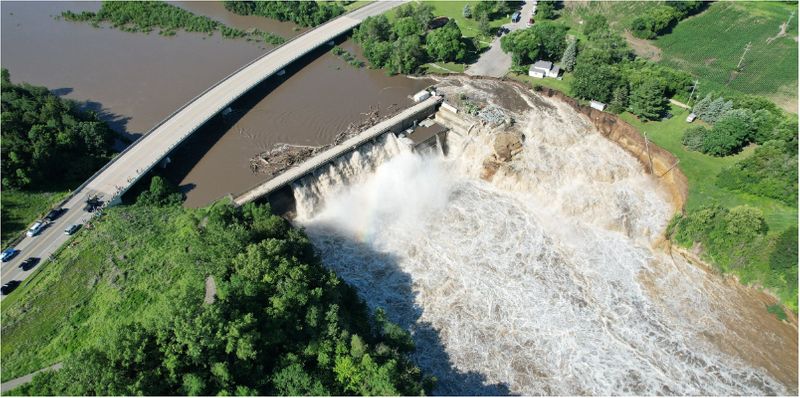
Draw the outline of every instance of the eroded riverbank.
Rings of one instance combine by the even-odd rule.
[[[464,139],[449,143],[450,156],[421,156],[387,146],[396,155],[372,172],[358,177],[358,167],[371,161],[363,154],[322,175],[318,187],[300,186],[303,203],[323,203],[310,209],[299,206],[297,223],[307,230],[325,263],[355,287],[371,306],[385,308],[392,319],[412,331],[418,347],[416,361],[440,379],[438,394],[615,395],[731,395],[792,394],[797,392],[797,329],[766,312],[763,300],[746,288],[696,266],[657,245],[674,210],[672,193],[647,172],[638,159],[601,135],[592,121],[564,102],[495,82],[457,78],[440,81],[440,91],[452,98],[465,94],[472,102],[499,106],[514,116],[511,129],[523,135],[522,151],[487,175],[486,159],[497,158],[491,132],[477,127]],[[327,181],[350,181],[347,186],[328,185]],[[308,194],[323,197],[309,202]]]

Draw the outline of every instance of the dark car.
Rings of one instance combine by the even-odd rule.
[[[31,269],[35,266],[40,262],[40,258],[36,257],[30,257],[26,259],[18,266],[24,271],[27,271]]]
[[[45,217],[46,220],[53,221],[55,220],[63,214],[66,210],[67,209],[61,208],[56,208],[58,209],[54,209],[47,213]]]
[[[9,294],[10,293],[19,286],[21,282],[17,280],[13,280],[9,282],[0,287],[0,294],[5,295]]]
[[[19,252],[19,250],[12,248],[7,248],[9,249],[5,249],[2,253],[2,262],[6,262],[9,261],[16,256]]]

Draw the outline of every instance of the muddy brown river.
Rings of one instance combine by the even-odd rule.
[[[10,70],[12,81],[43,85],[68,98],[88,102],[89,107],[98,111],[121,133],[131,136],[144,133],[183,104],[222,78],[274,47],[261,43],[224,39],[217,35],[181,32],[172,37],[126,32],[107,27],[98,29],[84,23],[75,23],[54,19],[64,10],[99,10],[98,2],[4,2],[0,6],[2,17],[2,66]],[[262,84],[236,103],[230,116],[208,123],[174,153],[166,174],[187,193],[186,206],[203,206],[230,193],[239,193],[265,178],[250,171],[248,159],[278,143],[324,146],[351,123],[361,121],[368,112],[377,109],[383,114],[410,104],[409,96],[427,85],[428,81],[399,76],[387,77],[383,71],[355,68],[323,49],[292,66],[282,78]],[[304,31],[292,25],[254,16],[240,16],[227,12],[219,2],[176,2],[178,6],[242,29],[256,28],[278,34],[288,39]],[[348,41],[341,46],[355,51],[354,45]]]

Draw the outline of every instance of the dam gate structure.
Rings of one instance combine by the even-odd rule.
[[[320,153],[315,155],[298,165],[233,197],[234,204],[240,206],[252,201],[265,197],[305,177],[313,174],[322,168],[328,166],[340,158],[356,150],[364,144],[375,141],[380,137],[388,133],[398,134],[403,133],[408,134],[414,145],[421,148],[433,145],[445,135],[448,130],[429,121],[428,117],[432,116],[437,110],[443,98],[439,96],[432,96],[427,99],[416,104],[395,115]]]

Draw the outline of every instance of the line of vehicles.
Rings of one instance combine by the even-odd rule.
[[[65,213],[68,209],[64,208],[57,208],[48,212],[43,219],[37,221],[26,231],[26,236],[33,238],[38,235],[59,217]],[[83,210],[87,212],[93,212],[103,206],[103,202],[97,196],[92,196],[87,200]],[[9,261],[16,257],[21,251],[12,247],[4,250],[0,253],[0,260],[4,263]],[[38,257],[29,257],[20,263],[19,268],[24,271],[28,271],[37,265],[42,260]],[[0,286],[0,295],[7,295],[22,283],[18,280],[12,280]],[[83,224],[70,224],[63,232],[67,235],[72,235],[78,231]]]

